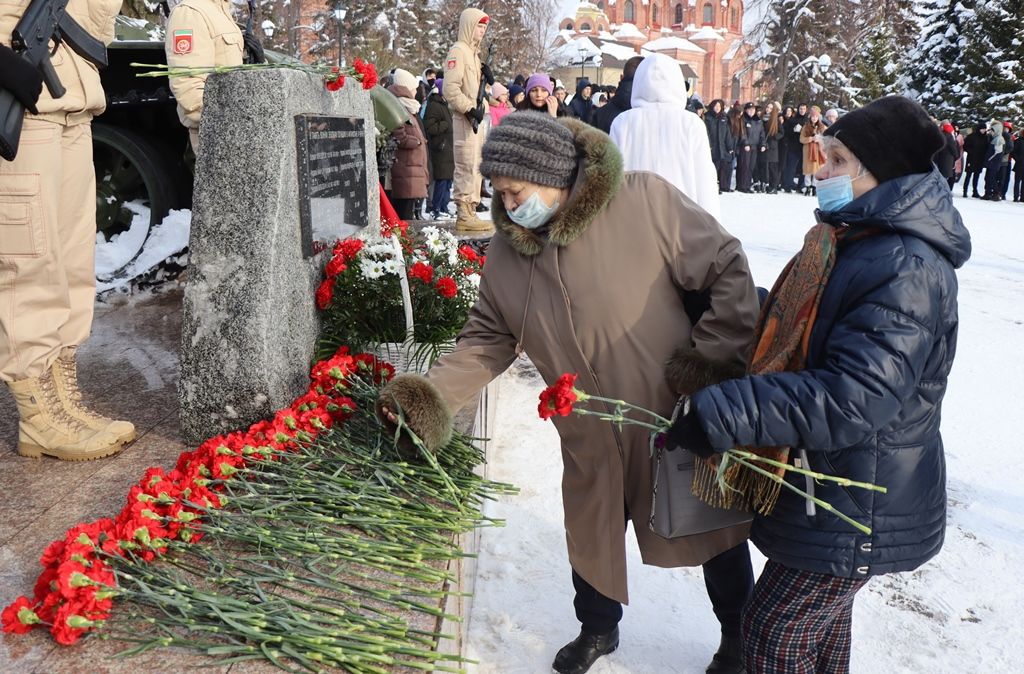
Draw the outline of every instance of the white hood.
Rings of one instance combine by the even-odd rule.
[[[661,176],[715,218],[721,219],[716,169],[712,161],[706,127],[699,117],[686,109],[685,81],[677,62],[661,53],[645,57],[635,73],[631,98],[632,108],[618,115],[611,126],[610,135],[622,154],[624,169],[628,171],[649,171]]]
[[[686,84],[678,62],[663,54],[656,53],[647,57],[641,62],[634,76],[631,100],[632,108],[640,108],[652,106],[671,106],[685,109],[687,103]]]

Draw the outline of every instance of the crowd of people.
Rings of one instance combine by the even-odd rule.
[[[816,194],[815,175],[825,160],[821,145],[824,132],[840,118],[840,111],[832,107],[823,114],[817,105],[784,106],[777,102],[768,102],[762,106],[749,102],[741,107],[738,101],[729,106],[721,99],[716,99],[707,106],[690,104],[693,111],[705,120],[721,192],[799,193],[811,196]],[[1012,183],[1014,203],[1024,203],[1024,143],[1011,121],[979,122],[963,131],[951,120],[932,120],[943,132],[944,146],[933,160],[951,188],[963,178],[963,196],[967,198],[969,186],[973,197],[996,201],[1005,200]],[[983,173],[982,190],[979,194],[978,183]]]
[[[639,100],[654,100],[655,94],[704,121],[712,170],[719,194],[726,192],[818,195],[815,176],[827,160],[822,144],[825,132],[840,119],[842,113],[834,107],[823,111],[818,105],[785,105],[770,101],[762,104],[716,99],[706,106],[688,93],[688,85],[680,76],[668,87],[665,79],[649,80],[646,93],[636,94],[636,74],[645,57],[637,56],[625,62],[619,85],[600,87],[581,77],[571,95],[559,80],[545,73],[519,74],[505,83],[495,81],[484,86],[486,113],[480,118],[479,143],[512,112],[535,111],[557,118],[575,118],[610,134],[616,117],[636,106]],[[1024,143],[1011,121],[979,122],[964,129],[949,120],[932,120],[943,132],[944,146],[933,160],[951,189],[963,179],[962,194],[993,201],[1006,200],[1012,184],[1012,201],[1024,204]],[[425,138],[425,153],[399,153],[395,163],[400,174],[405,161],[428,167],[427,184],[414,194],[400,190],[393,197],[401,203],[413,196],[416,204],[398,209],[403,217],[422,218],[421,202],[426,204],[426,214],[433,219],[451,219],[448,206],[455,169],[453,154],[456,144],[452,112],[445,97],[443,71],[427,67],[416,86],[421,131]],[[680,164],[679,189],[717,216],[717,202],[703,197],[702,189],[685,189],[680,181],[701,182],[707,174],[695,173],[693,166],[682,167],[694,158],[683,140],[669,159],[653,160],[665,150],[656,142],[640,151],[636,142],[617,143],[626,153],[639,152],[662,166],[645,168],[666,174],[668,162]],[[491,226],[474,215],[488,208],[479,198],[491,196],[484,182],[479,180],[479,196],[470,209],[459,210],[458,230],[463,233],[489,231]],[[393,70],[391,79],[413,77],[405,70]],[[693,123],[687,133],[676,138],[692,138]]]

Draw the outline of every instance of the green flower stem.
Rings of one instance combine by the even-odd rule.
[[[595,400],[609,404],[618,409],[625,409],[647,415],[659,423],[657,429],[665,432],[671,424],[671,420],[645,408],[629,403],[623,400],[608,398],[589,394],[585,394],[580,398],[580,402],[585,402],[589,400]]]
[[[649,429],[656,432],[663,432],[667,430],[665,427],[652,424],[632,418],[626,417],[620,413],[612,414],[579,408],[574,408],[573,412],[582,416],[592,416],[604,421],[610,422],[619,426],[625,425],[637,426]]]
[[[765,470],[738,456],[733,456],[734,460],[749,469],[771,479],[835,515],[855,528],[864,533],[870,535],[872,532],[870,528],[858,522],[836,509],[830,504],[801,490],[774,473]]]
[[[726,453],[749,460],[763,463],[820,480],[835,482],[842,486],[859,488],[886,493],[888,488],[869,483],[860,482],[808,470],[790,464],[777,461],[742,450],[730,449]]]

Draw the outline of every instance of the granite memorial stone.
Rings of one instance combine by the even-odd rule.
[[[287,405],[305,390],[319,326],[313,294],[320,280],[322,256],[315,254],[318,235],[326,242],[380,219],[371,97],[354,81],[337,92],[327,92],[320,80],[305,73],[281,69],[213,74],[205,87],[200,154],[197,158],[188,275],[184,298],[180,389],[182,431],[194,443],[219,433],[245,427]],[[299,142],[298,128],[305,129],[306,144]]]

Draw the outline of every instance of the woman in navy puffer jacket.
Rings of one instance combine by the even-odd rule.
[[[838,228],[838,248],[810,334],[803,368],[727,381],[695,393],[669,433],[673,443],[704,457],[738,446],[786,446],[812,470],[887,487],[887,493],[845,488],[830,482],[810,482],[789,472],[786,479],[872,529],[868,536],[785,488],[770,515],[755,517],[750,538],[769,559],[744,619],[744,658],[748,674],[822,672],[841,674],[849,670],[850,618],[854,594],[874,575],[915,569],[936,554],[942,545],[946,520],[945,464],[940,430],[941,406],[957,343],[957,269],[970,256],[970,237],[950,197],[948,185],[930,161],[943,144],[942,135],[919,105],[901,97],[886,97],[844,116],[826,132],[827,162],[818,174],[819,222]]]

